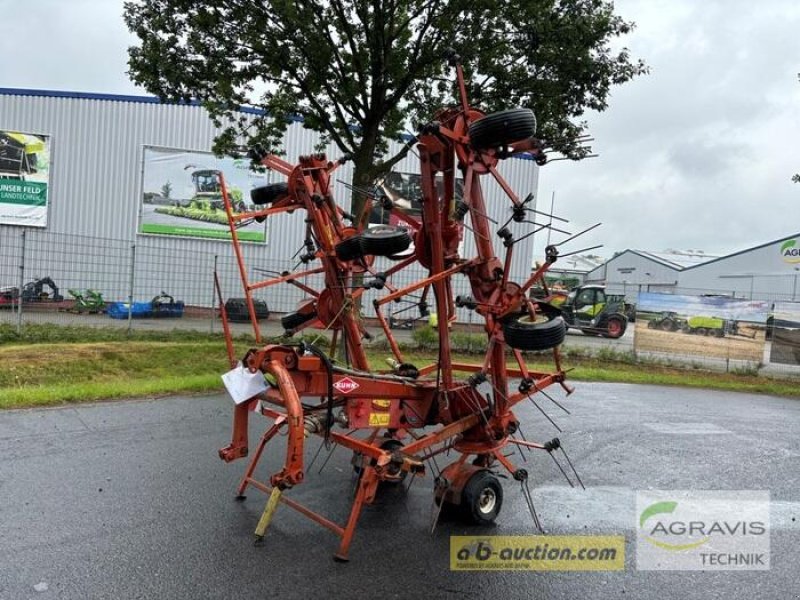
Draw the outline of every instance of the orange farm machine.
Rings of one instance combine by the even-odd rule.
[[[244,370],[265,380],[265,390],[235,406],[231,444],[218,451],[224,462],[241,459],[249,455],[248,420],[255,413],[272,421],[255,447],[237,493],[241,500],[247,487],[255,487],[270,496],[255,530],[260,543],[279,503],[291,507],[341,538],[335,558],[345,561],[363,506],[373,502],[379,485],[396,484],[432,473],[435,497],[433,527],[442,508],[450,506],[474,524],[492,524],[502,507],[503,488],[497,474],[506,471],[521,487],[536,527],[541,528],[529,490],[527,471],[510,462],[509,446],[548,451],[571,485],[582,483],[557,438],[543,443],[525,440],[513,408],[520,402],[546,398],[561,406],[547,390],[554,385],[571,394],[558,349],[566,333],[559,309],[530,299],[529,293],[559,256],[558,247],[580,233],[547,247],[544,262],[524,283],[508,279],[516,243],[527,235],[515,237],[508,225],[525,223],[534,232],[549,226],[536,223],[530,195],[521,200],[497,171],[498,162],[517,153],[528,153],[541,166],[547,161],[545,143],[535,138],[536,120],[529,109],[513,109],[487,115],[469,104],[459,57],[450,55],[460,92],[460,105],[440,110],[416,137],[421,173],[421,216],[410,216],[378,193],[367,193],[363,215],[348,215],[332,198],[333,174],[345,161],[332,161],[320,154],[300,157],[296,165],[258,149],[250,150],[251,159],[287,179],[253,190],[254,211],[235,213],[222,180],[223,199],[257,344],[262,342],[251,293],[274,285],[289,284],[303,289],[308,298],[296,312],[282,317],[284,327],[292,333],[313,326],[331,331],[330,349],[303,342],[266,345],[249,350],[242,360]],[[242,221],[270,218],[298,210],[306,211],[307,232],[300,258],[306,269],[258,281],[250,280],[236,232]],[[357,486],[347,522],[341,525],[297,502],[288,491],[304,482],[308,469],[304,456],[307,443],[315,435],[331,448],[342,447],[352,451]],[[428,366],[408,363],[392,333],[386,314],[388,304],[411,297],[426,311],[429,303],[438,316],[439,358]],[[474,311],[484,323],[486,353],[479,365],[456,362],[451,355],[449,322],[455,320],[457,306]],[[380,291],[371,307],[393,354],[387,371],[371,370],[362,341],[369,337],[361,316],[361,299],[366,290]],[[487,177],[497,182],[511,205],[507,224],[494,224],[487,212],[480,179]],[[286,443],[284,465],[265,482],[255,477],[255,469],[269,443]],[[377,201],[395,217],[391,226],[359,227]],[[552,356],[552,371],[529,370],[522,351],[545,351]],[[410,285],[394,287],[393,276],[414,264],[423,265],[425,276]],[[451,280],[457,276],[468,278],[472,295],[454,297]],[[476,256],[461,257],[458,249],[464,235],[474,236]],[[492,236],[498,236],[505,254],[501,259],[495,254]],[[434,458],[445,454],[454,460],[440,470]],[[457,174],[463,177],[463,200],[455,196]],[[389,268],[378,272],[376,257],[388,257]],[[228,350],[232,365],[236,362],[228,335]],[[325,283],[316,290],[309,282],[321,280]]]

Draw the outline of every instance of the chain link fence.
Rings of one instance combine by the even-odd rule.
[[[213,244],[209,250],[200,249],[201,244],[156,236],[140,236],[130,241],[55,233],[43,230],[0,228],[0,324],[20,332],[30,323],[118,328],[122,339],[129,331],[188,329],[220,334],[219,302],[214,285],[214,272],[218,275],[223,299],[244,297],[238,265],[231,244]],[[800,375],[800,303],[783,289],[753,298],[740,291],[729,294],[695,288],[670,288],[670,294],[698,297],[726,296],[732,299],[766,302],[769,319],[762,325],[745,324],[717,339],[678,332],[670,337],[648,324],[652,317],[632,323],[621,340],[595,340],[598,346],[628,352],[633,349],[638,358],[663,358],[668,362],[697,367],[778,375]],[[261,333],[266,337],[283,333],[279,316],[294,310],[308,294],[298,287],[284,283],[254,290],[253,297],[266,303],[271,316],[260,323]],[[280,251],[287,258],[265,260],[255,246],[241,246],[250,283],[314,267],[302,264],[290,248]],[[420,310],[422,289],[401,301],[385,304],[381,312],[401,330],[415,328],[427,323],[426,310]],[[374,317],[373,301],[390,291],[410,284],[425,276],[418,266],[395,273],[384,290],[369,290],[363,295],[362,308],[365,317]],[[470,310],[458,309],[459,331],[481,333],[483,324]],[[470,294],[467,278],[458,276],[453,279],[454,294]],[[322,289],[323,279],[318,273],[303,280],[311,288]],[[246,321],[232,324],[233,333],[252,333],[252,326]],[[389,270],[393,263],[379,258],[373,267],[376,272]],[[425,299],[429,313],[436,310],[432,292]],[[145,310],[158,304],[159,310]],[[580,341],[569,337],[572,345]]]

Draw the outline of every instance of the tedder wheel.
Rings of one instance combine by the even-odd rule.
[[[566,330],[563,318],[555,307],[540,303],[538,307],[542,309],[534,321],[528,314],[518,315],[506,321],[503,326],[505,341],[510,347],[521,350],[545,350],[558,346],[564,341]]]
[[[464,487],[462,493],[460,505],[462,516],[467,520],[477,525],[488,525],[493,523],[498,515],[502,506],[503,498],[503,490],[497,475],[484,469],[473,474]]]
[[[281,318],[281,325],[286,330],[293,330],[305,323],[317,317],[316,310],[305,314],[300,312],[288,313]]]
[[[405,229],[397,227],[384,225],[381,225],[364,231],[360,235],[362,253],[366,255],[387,256],[391,256],[399,253],[409,248],[412,242],[410,235]]]
[[[536,119],[531,109],[521,108],[515,108],[491,114],[478,119],[469,126],[469,134],[472,147],[479,150],[495,148],[507,145],[532,137],[536,131]]]
[[[626,329],[626,324],[620,317],[610,316],[607,322],[605,332],[603,335],[608,338],[615,339],[622,337]]]
[[[335,251],[338,258],[343,261],[349,261],[360,257],[364,255],[361,242],[362,239],[361,234],[356,234],[344,239],[335,246]]]
[[[285,182],[280,182],[255,188],[251,190],[251,199],[254,204],[259,205],[268,205],[288,194],[288,184]]]

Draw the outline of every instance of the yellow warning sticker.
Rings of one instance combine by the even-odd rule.
[[[391,401],[389,400],[373,400],[371,405],[375,408],[380,409],[389,409],[391,406]]]
[[[389,425],[390,421],[390,413],[386,412],[372,412],[369,417],[369,426],[385,426]]]

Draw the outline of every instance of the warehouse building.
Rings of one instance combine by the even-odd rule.
[[[619,253],[602,265],[587,274],[586,281],[606,283],[611,293],[625,294],[630,301],[635,301],[636,294],[641,291],[680,294],[716,294],[756,300],[785,301],[800,301],[800,288],[797,283],[800,272],[800,234],[796,234],[723,256],[713,256],[697,251],[656,253],[637,250],[628,250]]]
[[[57,283],[63,295],[65,290],[99,290],[107,300],[147,300],[163,291],[193,306],[210,307],[215,302],[212,284],[215,267],[220,273],[226,297],[243,295],[225,225],[197,222],[185,216],[197,204],[213,203],[214,172],[221,170],[241,201],[248,203],[250,188],[282,180],[277,173],[255,174],[240,160],[216,158],[209,153],[217,131],[202,106],[163,104],[157,98],[0,88],[0,139],[0,166],[0,286],[17,286],[46,277]],[[299,211],[241,229],[251,281],[265,278],[272,273],[299,268],[295,255],[305,239],[305,217]],[[521,198],[537,190],[538,166],[524,155],[502,161],[499,171]],[[294,163],[300,155],[316,152],[319,136],[295,120],[289,127],[284,140],[285,159]],[[256,296],[266,300],[273,312],[291,312],[305,292],[291,286],[259,290]],[[491,177],[483,178],[489,216],[501,224],[510,217],[510,201]],[[515,246],[511,280],[523,283],[529,274],[533,248],[532,236]],[[418,182],[419,162],[413,151],[397,165],[391,180],[410,190]],[[351,169],[346,163],[336,174],[334,196],[340,204],[349,205]],[[464,256],[475,253],[471,233],[465,230]],[[420,268],[403,274],[401,284],[424,276]],[[524,224],[510,223],[517,237],[527,232]],[[333,145],[326,152],[334,160],[341,154]],[[498,255],[505,255],[499,239],[494,240]],[[469,293],[465,286],[455,293]]]

